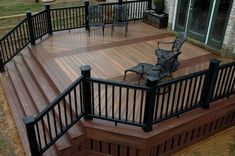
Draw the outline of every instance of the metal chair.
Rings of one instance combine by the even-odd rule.
[[[180,32],[178,36],[176,37],[175,41],[171,42],[158,42],[158,48],[155,52],[156,55],[158,59],[158,62],[161,62],[165,60],[165,58],[167,58],[173,55],[175,51],[178,51],[179,52],[182,46],[187,39],[187,36],[185,32]],[[160,44],[172,44],[172,46],[171,50],[167,50],[163,49],[160,48]],[[175,71],[179,65],[179,62],[177,57],[175,63],[173,67],[173,71]]]
[[[146,63],[140,63],[135,66],[128,69],[124,71],[124,76],[123,80],[125,81],[127,72],[133,72],[139,75],[139,79],[138,83],[140,83],[141,78],[146,78],[149,76],[154,77],[160,80],[166,77],[168,77],[172,78],[172,73],[174,64],[176,60],[176,59],[181,52],[175,51],[174,50],[173,55],[172,55],[164,60],[165,61],[159,62],[155,65],[150,64]]]
[[[128,10],[126,6],[122,5],[119,5],[114,8],[113,17],[112,28],[111,32],[111,36],[113,36],[114,27],[125,27],[125,37],[127,36],[128,28]]]
[[[102,7],[99,5],[89,5],[88,8],[88,25],[89,25],[88,29],[89,33],[89,38],[90,36],[90,28],[93,27],[102,27],[102,32],[104,37],[104,24],[103,20]]]

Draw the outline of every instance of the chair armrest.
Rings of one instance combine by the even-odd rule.
[[[157,42],[158,46],[158,48],[160,48],[160,44],[174,44],[174,42]]]

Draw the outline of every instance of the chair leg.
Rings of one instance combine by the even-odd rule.
[[[104,27],[103,25],[102,29],[103,37],[104,35]]]
[[[90,28],[88,28],[89,38],[90,36]]]
[[[124,73],[123,81],[125,81],[127,72],[129,71],[125,70]]]
[[[126,26],[125,29],[125,37],[127,37],[128,28]]]
[[[113,36],[113,34],[114,28],[112,24],[111,31],[111,36]]]

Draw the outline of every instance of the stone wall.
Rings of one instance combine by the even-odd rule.
[[[230,50],[232,49],[234,54],[235,54],[235,50],[233,50],[235,46],[235,1],[233,1],[233,3],[229,19],[227,28],[226,29],[223,45],[223,49],[230,49]]]

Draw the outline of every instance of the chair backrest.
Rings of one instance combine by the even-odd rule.
[[[185,32],[180,32],[178,36],[176,38],[173,45],[172,50],[173,51],[180,51],[181,46],[182,46],[187,39],[187,36]]]
[[[92,27],[92,24],[101,23],[103,23],[103,19],[102,8],[100,5],[89,5],[88,8],[88,18],[89,24],[91,24]]]
[[[173,71],[174,64],[176,61],[179,54],[181,54],[181,52],[176,51],[172,53],[174,53],[174,54],[160,63],[159,65],[161,66],[161,74],[162,72],[165,73],[163,72],[169,73]]]
[[[113,22],[123,23],[128,21],[128,10],[126,6],[124,5],[119,5],[114,8],[113,17]]]

